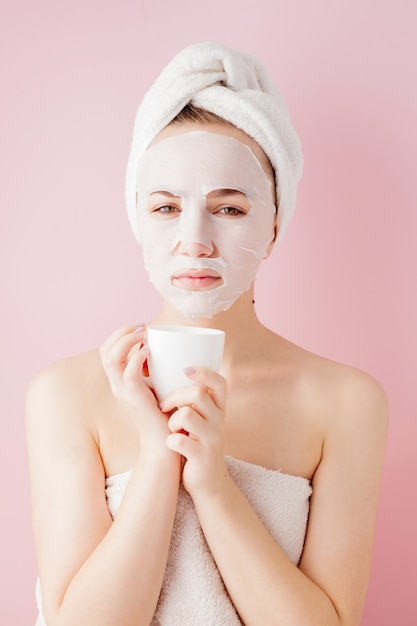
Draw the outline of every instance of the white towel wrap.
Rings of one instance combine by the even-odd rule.
[[[234,608],[206,542],[191,499],[181,484],[170,550],[162,589],[152,626],[241,626],[241,622]],[[294,476],[271,470],[231,457],[225,457],[225,461],[232,478],[248,500],[271,535],[295,564],[299,562],[303,549],[309,510],[309,501],[312,491],[311,483],[306,478]],[[110,476],[106,481],[106,492],[108,508],[113,518],[117,515],[131,472]],[[46,626],[42,613],[40,584],[38,580],[36,595],[40,614],[35,626]],[[242,562],[246,556],[242,553]]]

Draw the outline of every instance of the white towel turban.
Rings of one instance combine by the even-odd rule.
[[[299,140],[289,117],[285,103],[274,81],[260,62],[254,57],[244,52],[240,52],[218,43],[207,42],[189,46],[176,55],[161,73],[144,97],[136,115],[126,177],[126,201],[128,214],[133,232],[138,238],[138,229],[136,215],[136,181],[138,160],[153,140],[189,102],[218,115],[242,130],[259,144],[269,159],[275,171],[277,188],[279,238],[280,240],[295,209],[297,183],[302,173],[303,157]]]

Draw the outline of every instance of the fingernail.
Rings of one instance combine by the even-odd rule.
[[[185,367],[183,370],[183,372],[187,375],[191,375],[195,373],[196,371],[197,370],[193,367]]]
[[[134,333],[139,333],[144,331],[145,327],[144,325],[141,325],[137,326],[133,332]]]

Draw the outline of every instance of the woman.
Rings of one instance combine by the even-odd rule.
[[[366,374],[306,352],[264,327],[255,316],[252,285],[259,265],[283,233],[293,209],[302,160],[298,140],[277,89],[257,59],[210,42],[189,47],[176,56],[148,92],[137,114],[126,185],[128,211],[134,233],[141,242],[149,277],[165,300],[155,323],[215,327],[226,331],[225,353],[220,374],[191,364],[184,373],[199,384],[176,390],[158,405],[147,376],[146,323],[117,329],[97,351],[63,360],[40,372],[31,383],[27,399],[27,425],[35,539],[39,568],[42,605],[38,624],[162,625],[214,624],[351,626],[359,624],[368,581],[386,428],[386,399],[379,385]]]

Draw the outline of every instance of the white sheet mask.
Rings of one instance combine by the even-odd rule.
[[[272,184],[252,150],[239,140],[223,135],[205,131],[191,131],[164,138],[149,148],[139,160],[137,184],[137,218],[145,265],[151,281],[166,300],[189,319],[208,318],[229,308],[241,294],[248,290],[274,236],[276,208],[273,199]],[[214,288],[191,289],[173,285],[173,277],[185,270],[213,270],[222,278]],[[246,196],[223,197],[218,190],[234,190]],[[236,216],[227,212],[226,207],[235,207],[244,211]],[[161,206],[170,206],[169,212],[161,212]],[[173,195],[172,199],[166,194],[155,194],[162,191]]]

